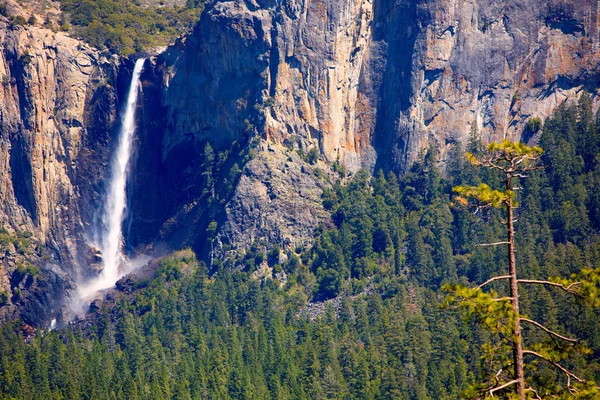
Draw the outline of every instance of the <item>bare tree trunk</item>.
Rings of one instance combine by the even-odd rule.
[[[516,383],[517,395],[520,400],[525,400],[525,394],[524,367],[521,328],[519,312],[519,303],[518,284],[516,266],[514,231],[513,202],[512,197],[506,202],[507,210],[507,219],[506,223],[507,227],[508,235],[509,269],[510,281],[510,293],[513,310],[515,315],[514,328],[513,348],[514,366],[514,371]],[[506,180],[506,185],[507,191],[512,191],[511,180],[511,176],[507,173]]]

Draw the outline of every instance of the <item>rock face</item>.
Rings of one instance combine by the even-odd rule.
[[[165,54],[164,104],[169,114],[169,130],[162,149],[167,151],[190,135],[228,142],[238,138],[255,107],[261,115],[259,129],[268,141],[305,147],[317,146],[329,162],[339,159],[353,172],[362,165],[372,169],[376,165],[403,170],[429,145],[437,146],[443,158],[448,143],[465,140],[475,120],[484,139],[519,138],[529,117],[545,118],[565,99],[575,97],[582,88],[595,91],[599,74],[598,40],[599,8],[596,0],[554,0],[543,2],[528,0],[301,0],[273,1],[238,0],[216,2],[208,7],[194,33]]]
[[[293,242],[311,238],[304,229],[281,228],[285,226],[314,226],[327,220],[318,200],[322,189],[317,179],[305,184],[289,168],[280,181],[276,173],[286,162],[310,170],[311,166],[299,159],[289,162],[284,149],[318,150],[324,161],[339,161],[351,173],[361,167],[393,169],[401,173],[429,146],[434,146],[442,163],[451,144],[465,142],[475,121],[483,140],[530,138],[524,130],[529,118],[545,118],[563,101],[576,98],[583,89],[596,93],[600,74],[598,1],[586,0],[553,0],[541,3],[533,0],[234,0],[210,2],[195,30],[149,63],[143,77],[144,99],[137,170],[133,185],[132,245],[136,246],[159,239],[171,245],[189,244],[206,256],[209,251],[206,231],[211,221],[217,222],[217,236],[226,246],[242,247],[258,239]],[[238,161],[243,172],[232,193],[206,199],[202,152],[207,141],[219,152],[236,146],[246,147],[253,136],[261,137],[261,144],[252,148],[259,155],[247,164],[229,153],[230,164]],[[293,193],[304,213],[300,218],[290,212],[286,196],[271,196],[270,190]],[[229,185],[227,173],[220,173],[216,186]]]
[[[58,312],[66,292],[78,277],[87,273],[82,255],[87,253],[86,224],[92,221],[102,188],[102,177],[106,168],[112,128],[117,116],[116,97],[117,63],[104,58],[95,50],[63,33],[32,27],[12,26],[5,17],[0,17],[0,226],[9,232],[30,232],[38,251],[14,255],[9,248],[0,248],[4,260],[0,264],[1,281],[9,282],[18,263],[28,261],[41,268],[35,283],[24,288],[2,287],[8,293],[17,289],[21,290],[22,317],[32,324],[43,315]]]
[[[412,103],[396,133],[399,143],[393,148],[402,154],[403,148],[407,160],[414,159],[419,149],[433,143],[443,154],[447,144],[455,140],[464,141],[470,125],[475,120],[485,140],[520,139],[528,119],[536,117],[543,121],[559,105],[567,99],[576,99],[584,89],[592,92],[596,98],[600,78],[599,27],[599,2],[590,0],[554,0],[542,2],[525,0],[498,1],[486,0],[449,0],[434,2],[421,6],[423,27],[418,33],[413,57],[412,86]],[[399,160],[393,158],[392,162],[397,165]]]
[[[0,90],[1,129],[0,134],[0,178],[0,224],[22,230],[33,232],[43,244],[47,242],[61,251],[56,254],[76,260],[76,232],[81,230],[80,187],[85,188],[83,196],[90,196],[98,176],[104,169],[89,157],[101,147],[106,154],[102,157],[106,163],[107,153],[106,145],[115,116],[116,93],[106,84],[113,76],[112,66],[106,60],[101,61],[95,51],[63,34],[35,28],[25,29],[18,27],[10,29],[0,27],[0,39],[3,49],[0,55],[0,72],[2,83]],[[69,264],[69,258],[59,261]]]
[[[223,224],[214,244],[215,255],[223,257],[229,256],[228,251],[244,251],[256,242],[263,242],[266,247],[270,248],[277,245],[282,249],[291,250],[304,247],[310,243],[318,224],[329,223],[329,214],[323,209],[321,196],[325,188],[331,187],[336,177],[323,162],[311,166],[300,158],[296,152],[276,145],[265,145],[265,151],[259,152],[255,159],[248,162],[238,183],[235,192],[225,208]]]

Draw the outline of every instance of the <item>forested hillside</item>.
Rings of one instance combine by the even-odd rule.
[[[378,172],[374,178],[361,170],[346,184],[339,183],[322,197],[325,206],[331,213],[334,225],[319,227],[313,247],[282,255],[277,247],[265,254],[266,243],[258,243],[241,259],[224,263],[214,272],[186,252],[164,259],[157,280],[138,283],[138,293],[122,299],[114,310],[100,309],[89,324],[41,334],[26,344],[18,331],[18,322],[2,328],[0,339],[0,391],[4,398],[167,399],[213,398],[218,399],[351,399],[458,399],[462,390],[489,372],[481,359],[481,344],[495,340],[474,321],[463,321],[457,312],[439,308],[444,296],[439,287],[446,282],[480,283],[506,270],[506,249],[475,245],[504,239],[504,230],[497,212],[477,214],[453,201],[452,186],[485,182],[498,187],[500,177],[465,163],[462,147],[455,144],[448,163],[448,179],[438,170],[435,149],[429,149],[404,177]],[[544,150],[542,160],[546,169],[531,173],[518,196],[517,260],[522,277],[567,276],[586,266],[600,266],[600,119],[593,115],[589,96],[583,95],[577,105],[562,105],[535,136]],[[522,313],[536,316],[548,327],[582,339],[595,352],[571,357],[567,365],[588,380],[600,381],[600,328],[598,311],[571,300],[561,292],[537,286],[522,294]],[[539,364],[531,374],[540,393],[552,393],[564,377],[549,365]],[[481,147],[475,125],[467,149],[477,153]],[[312,312],[315,303],[324,301],[324,312]],[[541,333],[527,328],[524,341]],[[261,277],[258,268],[272,276]]]

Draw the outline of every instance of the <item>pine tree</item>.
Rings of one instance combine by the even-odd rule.
[[[551,279],[547,281],[530,279],[520,279],[517,273],[515,239],[515,209],[517,208],[516,195],[519,179],[526,178],[526,173],[542,168],[537,165],[543,150],[538,147],[529,147],[522,143],[504,142],[489,144],[486,154],[476,155],[467,152],[467,159],[474,165],[497,171],[501,176],[505,186],[504,190],[495,190],[486,184],[476,186],[458,186],[453,189],[459,196],[455,199],[466,206],[469,198],[474,199],[478,210],[485,207],[502,208],[504,211],[507,240],[479,246],[507,246],[508,254],[508,274],[495,276],[475,288],[470,288],[460,285],[445,285],[443,289],[451,293],[446,300],[446,306],[454,305],[466,309],[469,316],[478,316],[483,324],[492,332],[500,335],[500,343],[487,343],[482,347],[491,365],[499,363],[500,367],[485,383],[475,386],[466,394],[470,397],[479,399],[482,395],[491,397],[514,388],[518,400],[524,400],[528,391],[540,396],[535,388],[531,386],[525,376],[524,360],[525,356],[542,360],[556,368],[566,376],[566,389],[574,395],[589,396],[593,393],[598,393],[592,382],[587,382],[564,367],[560,362],[574,351],[588,351],[575,340],[553,331],[521,314],[519,307],[520,285],[540,285],[556,287],[576,296],[591,299],[594,305],[600,305],[600,301],[595,297],[599,293],[600,270],[585,269],[579,274],[574,275],[569,279]],[[523,322],[529,324],[549,335],[557,345],[553,346],[547,343],[536,343],[529,349],[524,348],[521,326]],[[487,293],[482,290],[485,286],[501,280],[509,282],[509,296],[500,296],[493,290]],[[508,366],[512,371],[512,375],[507,373]],[[511,357],[506,352],[510,349]]]

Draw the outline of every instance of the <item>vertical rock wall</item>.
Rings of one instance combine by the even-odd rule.
[[[84,197],[89,197],[97,179],[101,174],[107,155],[107,144],[116,114],[116,97],[110,83],[113,79],[113,68],[107,60],[101,60],[97,52],[78,41],[44,29],[16,27],[9,28],[5,25],[0,30],[2,49],[0,53],[0,166],[0,223],[4,226],[34,233],[41,243],[60,250],[54,255],[68,258],[60,261],[73,267],[77,252],[77,240],[82,234],[82,226],[79,182],[85,189]]]
[[[352,173],[363,167],[372,170],[383,168],[402,172],[430,146],[434,147],[442,164],[452,143],[465,143],[474,121],[484,141],[522,137],[529,118],[547,118],[562,101],[577,98],[582,89],[597,93],[600,67],[598,49],[598,0],[552,0],[545,2],[522,0],[234,0],[210,2],[195,30],[152,61],[153,69],[146,72],[144,115],[137,180],[133,197],[137,204],[131,226],[136,246],[160,237],[170,243],[193,243],[206,252],[207,213],[200,188],[203,183],[201,154],[207,140],[220,152],[258,136],[265,142],[254,149],[257,157],[246,166],[231,199],[219,199],[225,215],[218,221],[222,239],[229,245],[250,243],[259,238],[282,238],[291,243],[305,240],[310,230],[298,229],[299,238],[290,238],[289,224],[314,225],[327,219],[318,209],[320,189],[312,191],[303,209],[311,213],[294,218],[276,210],[293,208],[280,196],[266,196],[260,182],[270,188],[275,175],[263,165],[285,165],[290,150],[318,148],[323,161],[340,162]],[[290,192],[303,197],[298,178],[274,182],[280,191],[286,181]],[[244,211],[245,201],[259,205],[249,213]],[[217,185],[228,185],[227,176],[221,176]],[[270,232],[256,220],[269,221]],[[315,180],[305,187],[321,188]],[[312,167],[303,165],[310,176]]]
[[[520,137],[528,118],[535,117],[546,118],[563,100],[575,98],[583,87],[594,92],[598,81],[598,2],[594,0],[554,0],[541,3],[530,0],[301,0],[267,1],[237,0],[216,2],[208,7],[194,33],[164,54],[164,103],[169,111],[165,152],[187,135],[230,142],[237,139],[250,121],[271,142],[308,148],[317,146],[328,161],[341,160],[352,172],[363,166],[373,169],[377,165],[402,171],[429,145],[435,145],[443,157],[448,143],[465,140],[474,120],[486,140]],[[252,121],[253,113],[261,117]]]
[[[48,322],[45,318],[57,316],[64,305],[75,280],[88,273],[86,259],[88,249],[86,224],[92,221],[102,190],[102,177],[105,173],[112,128],[116,118],[116,64],[100,56],[98,52],[79,41],[49,30],[33,27],[11,26],[4,17],[0,17],[0,224],[6,238],[22,237],[23,244],[5,242],[0,245],[0,290],[10,296],[9,305],[0,309],[0,319],[17,317],[33,324]],[[35,276],[22,277],[15,269],[34,264]]]

